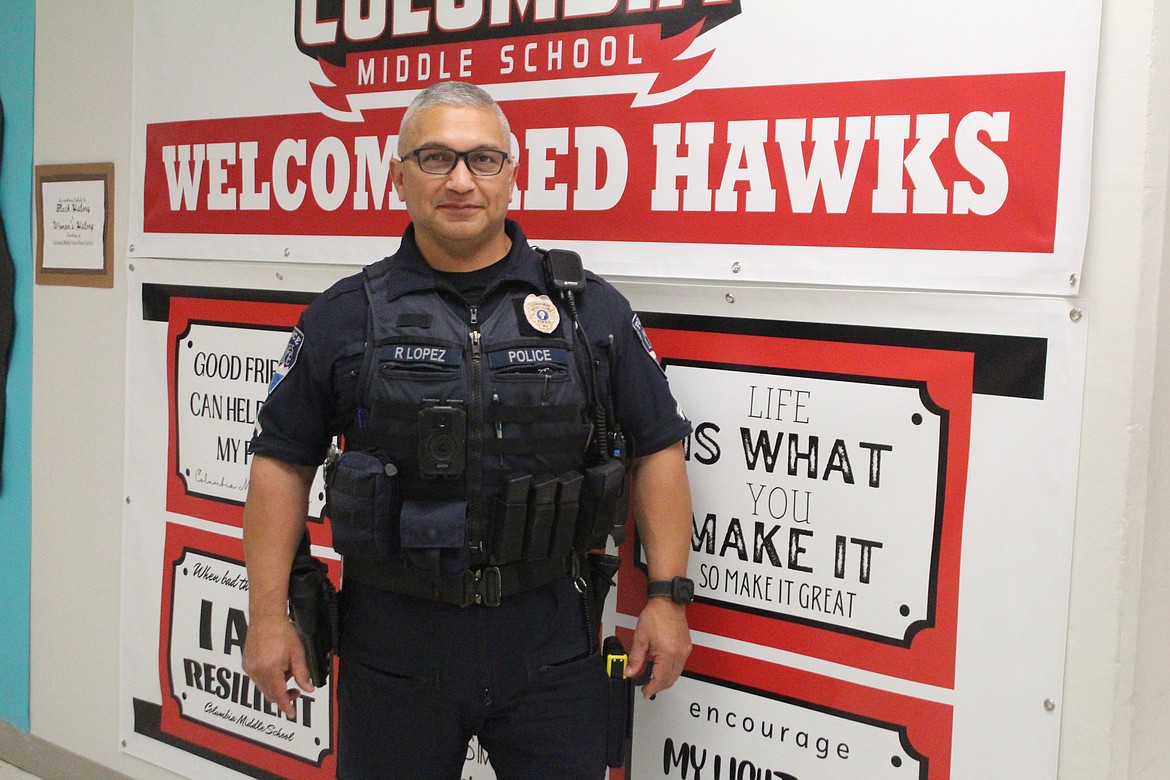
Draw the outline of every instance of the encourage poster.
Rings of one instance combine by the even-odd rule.
[[[636,718],[648,719],[650,708],[659,709],[634,743],[632,777],[737,779],[743,777],[794,780],[809,777],[837,780],[919,780],[951,777],[949,766],[952,714],[949,706],[864,688],[749,659],[736,659],[699,647],[667,703],[637,703]]]

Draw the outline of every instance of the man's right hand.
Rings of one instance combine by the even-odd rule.
[[[267,698],[278,706],[289,719],[296,719],[296,706],[294,701],[301,691],[310,692],[314,690],[301,641],[292,622],[286,618],[275,617],[255,620],[249,626],[243,654],[243,670]],[[299,689],[288,687],[288,681],[291,676]]]
[[[257,454],[252,461],[249,492],[244,508],[243,543],[249,581],[249,625],[243,656],[243,669],[265,696],[291,719],[297,714],[294,699],[300,692],[287,686],[290,676],[305,692],[314,690],[300,639],[288,616],[288,585],[293,558],[305,531],[309,489],[317,468],[286,463]]]

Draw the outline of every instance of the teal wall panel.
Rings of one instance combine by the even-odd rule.
[[[0,0],[0,92],[5,114],[3,161],[0,171],[0,214],[16,270],[14,339],[7,378],[7,405],[0,479],[0,719],[29,731],[29,670],[31,514],[31,410],[32,289],[34,270],[32,258],[32,190],[35,0]]]

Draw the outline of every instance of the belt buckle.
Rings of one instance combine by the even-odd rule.
[[[485,606],[494,607],[499,606],[502,598],[502,580],[499,568],[494,565],[481,569],[477,577],[477,589],[476,602]]]

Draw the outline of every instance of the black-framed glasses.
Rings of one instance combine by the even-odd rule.
[[[476,176],[493,176],[499,174],[509,158],[509,153],[492,149],[479,149],[460,152],[442,147],[421,147],[402,155],[402,159],[414,157],[423,172],[436,175],[446,175],[452,172],[462,157],[469,171]]]

